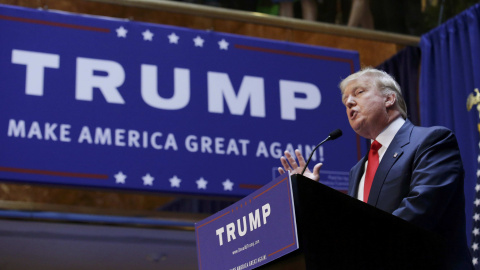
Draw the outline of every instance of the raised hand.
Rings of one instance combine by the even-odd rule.
[[[278,168],[279,173],[282,174],[289,170],[293,174],[301,174],[304,168],[306,163],[304,158],[299,150],[295,150],[295,155],[298,161],[296,161],[295,157],[291,155],[288,151],[285,151],[285,156],[280,157],[280,161],[283,167]],[[319,175],[319,171],[323,163],[319,163],[314,166],[312,173],[307,167],[303,175],[315,181],[319,181],[320,177]]]

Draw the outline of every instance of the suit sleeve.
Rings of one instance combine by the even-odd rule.
[[[457,141],[453,133],[447,129],[439,128],[434,130],[429,134],[422,136],[424,139],[419,142],[413,159],[411,179],[408,195],[403,198],[399,206],[392,214],[395,215],[414,224],[416,224],[426,229],[435,230],[435,228],[450,206],[452,201],[456,201],[458,197],[463,195],[463,187],[464,171]]]

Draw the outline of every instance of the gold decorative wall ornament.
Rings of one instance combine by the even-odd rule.
[[[479,119],[480,117],[480,93],[478,88],[475,88],[474,91],[476,93],[470,93],[468,97],[467,98],[467,102],[466,107],[467,105],[467,109],[469,112],[472,108],[472,107],[476,105],[477,110],[479,114]],[[478,123],[477,128],[480,134],[480,123],[479,125]]]

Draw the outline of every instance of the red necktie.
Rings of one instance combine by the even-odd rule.
[[[374,177],[379,164],[379,158],[378,151],[381,147],[382,146],[379,142],[375,141],[373,141],[370,148],[368,158],[368,164],[365,176],[364,193],[364,202],[367,202]]]

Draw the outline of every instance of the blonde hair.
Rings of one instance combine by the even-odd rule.
[[[387,94],[394,93],[396,97],[396,101],[395,104],[402,117],[405,119],[407,118],[407,109],[405,101],[402,94],[401,89],[398,83],[394,79],[394,78],[384,71],[383,71],[368,67],[361,70],[353,74],[342,80],[339,85],[342,95],[343,95],[346,87],[349,83],[360,78],[364,77],[368,77],[373,79],[373,83],[382,93]]]

